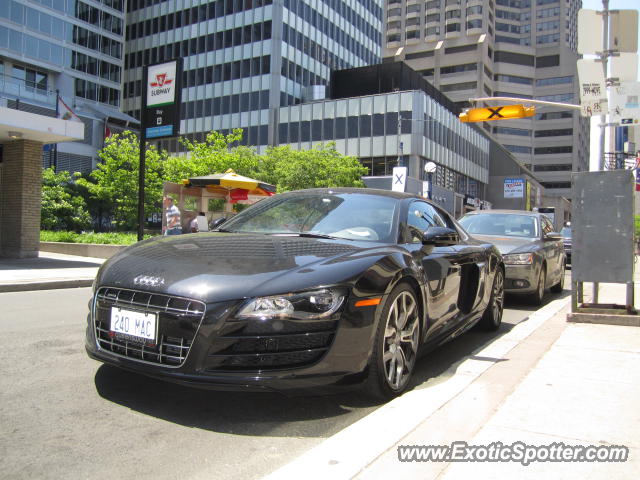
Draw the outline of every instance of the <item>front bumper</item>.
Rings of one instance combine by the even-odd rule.
[[[89,357],[107,364],[160,379],[208,389],[227,390],[279,391],[291,394],[313,390],[330,392],[360,385],[364,380],[372,346],[378,310],[383,305],[354,308],[355,299],[348,298],[341,310],[327,320],[335,326],[327,331],[326,322],[300,322],[296,325],[291,321],[238,321],[234,316],[238,302],[229,302],[207,305],[201,319],[189,325],[178,315],[173,318],[164,314],[159,315],[160,331],[171,331],[172,338],[179,334],[179,327],[194,330],[184,355],[170,363],[160,363],[166,355],[154,353],[133,353],[103,337],[104,329],[97,329],[110,305],[96,301],[88,318],[85,347]],[[322,350],[304,342],[318,342],[318,338],[328,343]]]
[[[536,291],[538,279],[538,271],[532,263],[528,265],[505,265],[505,292],[512,293],[530,293]]]

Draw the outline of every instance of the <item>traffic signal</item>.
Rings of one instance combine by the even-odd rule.
[[[494,120],[523,118],[535,115],[535,107],[533,106],[527,107],[523,105],[506,105],[506,106],[475,108],[469,109],[459,115],[460,121],[463,122],[481,122]]]

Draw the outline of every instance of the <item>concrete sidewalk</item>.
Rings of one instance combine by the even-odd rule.
[[[330,438],[314,449],[269,475],[266,479],[374,479],[391,477],[416,479],[509,478],[640,479],[640,410],[636,407],[640,394],[640,327],[567,323],[566,316],[570,309],[570,298],[552,301],[509,332],[451,368],[455,373],[443,382],[408,392]],[[562,443],[566,446],[625,446],[630,450],[627,462],[533,462],[527,466],[517,461],[506,462],[399,461],[399,446],[450,446],[454,442],[465,442],[469,445],[487,447],[496,442],[509,446],[516,442],[534,446]],[[625,285],[601,284],[600,301],[624,304]],[[636,294],[640,288],[636,275]]]
[[[0,258],[0,292],[39,290],[44,289],[70,288],[90,286],[95,278],[98,269],[105,260],[101,258],[83,257],[45,252],[41,251],[38,258],[15,259]]]

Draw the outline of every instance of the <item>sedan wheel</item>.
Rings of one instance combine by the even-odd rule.
[[[504,307],[504,275],[502,269],[498,267],[495,274],[489,303],[487,306],[482,318],[479,323],[481,327],[486,330],[493,331],[497,330],[500,326]]]
[[[382,311],[371,359],[367,388],[370,394],[377,399],[387,400],[402,393],[407,387],[413,371],[417,357],[420,327],[420,318],[418,305],[412,289],[406,284],[399,284],[391,293]]]
[[[563,263],[560,274],[560,278],[557,284],[553,285],[551,288],[551,292],[556,293],[562,293],[563,289],[564,289],[565,275],[565,270],[566,268],[564,263]]]
[[[536,291],[532,294],[531,298],[533,305],[542,305],[545,291],[546,275],[546,271],[544,265],[540,271]]]

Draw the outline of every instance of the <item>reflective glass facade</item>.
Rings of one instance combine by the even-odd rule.
[[[236,127],[245,129],[244,143],[261,147],[276,143],[278,135],[273,117],[278,107],[302,103],[309,87],[327,85],[331,70],[379,63],[381,49],[383,0],[176,0],[169,2],[133,0],[128,2],[124,83],[123,90],[125,111],[135,117],[139,117],[142,68],[145,64],[161,62],[178,56],[184,59],[181,134],[200,141],[210,130],[227,131]],[[177,141],[163,141],[163,147],[171,151],[178,151]]]

